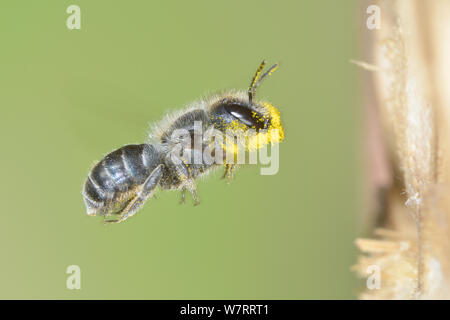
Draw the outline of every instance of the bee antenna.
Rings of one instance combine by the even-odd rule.
[[[266,63],[266,60],[263,60],[260,64],[255,73],[252,80],[248,90],[249,101],[252,102],[252,99],[255,93],[254,87]]]
[[[265,77],[270,75],[278,68],[279,64],[275,64],[272,66],[261,76],[260,75],[263,69],[266,64],[266,60],[263,60],[256,71],[248,90],[248,94],[250,103],[251,103],[253,98],[256,94],[256,89],[260,84]]]

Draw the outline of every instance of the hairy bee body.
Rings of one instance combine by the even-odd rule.
[[[127,202],[132,195],[126,195],[144,182],[152,170],[154,170],[161,162],[159,153],[153,145],[149,144],[141,144],[139,145],[127,145],[116,150],[108,154],[99,162],[95,165],[89,174],[83,189],[83,195],[87,209],[87,213],[91,215],[98,214],[103,214],[120,210],[122,205]],[[118,203],[117,199],[122,199],[121,203]]]
[[[160,125],[155,127],[147,144],[127,145],[108,154],[92,168],[84,184],[82,192],[88,215],[118,215],[118,219],[106,220],[104,222],[121,222],[134,215],[153,194],[158,186],[163,189],[179,189],[182,193],[182,203],[185,198],[185,191],[189,191],[193,196],[195,204],[199,203],[194,180],[199,176],[208,172],[219,164],[203,158],[203,152],[212,146],[213,139],[205,133],[214,130],[224,133],[230,131],[234,133],[242,130],[252,132],[248,149],[261,147],[257,139],[267,130],[275,130],[278,135],[275,142],[279,142],[285,138],[278,110],[266,102],[256,102],[252,99],[261,80],[275,69],[277,64],[260,77],[265,61],[258,69],[252,81],[248,94],[244,92],[234,91],[215,96],[195,102],[184,111],[176,116],[168,117]],[[226,146],[222,145],[218,149],[225,152],[218,155],[220,165],[225,165],[225,174],[231,179],[234,165],[225,161]],[[180,150],[189,152],[180,154]]]
[[[185,113],[169,126],[154,143],[135,145],[126,145],[108,154],[93,167],[86,180],[82,191],[88,215],[109,215],[121,212],[136,195],[138,187],[142,185],[150,174],[158,165],[162,165],[159,181],[159,186],[163,189],[178,189],[188,179],[195,179],[200,175],[205,173],[216,164],[212,163],[184,163],[174,164],[170,157],[172,147],[178,143],[171,140],[171,135],[174,130],[183,129],[192,132],[195,121],[202,122],[205,128],[212,125],[205,110],[195,109]],[[202,142],[201,149],[206,146]]]

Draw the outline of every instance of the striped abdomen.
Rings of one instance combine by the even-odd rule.
[[[88,215],[113,213],[120,210],[133,195],[133,190],[138,186],[142,184],[154,168],[161,163],[159,154],[153,145],[144,144],[138,145],[127,145],[116,150],[105,156],[90,172],[84,185],[82,194],[86,205]]]

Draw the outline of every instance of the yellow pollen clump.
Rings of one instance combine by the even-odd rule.
[[[253,151],[261,148],[269,143],[273,144],[278,143],[284,140],[284,130],[281,123],[280,112],[274,106],[267,102],[262,103],[266,112],[262,119],[258,115],[255,111],[253,114],[254,118],[262,122],[269,118],[270,120],[268,129],[246,137],[245,145],[240,147],[245,147],[245,151]],[[240,131],[241,133],[247,132],[250,128],[237,121],[233,121],[227,125],[227,129],[229,129],[236,133]],[[239,147],[232,139],[226,137],[226,141],[228,146],[228,151],[237,154]]]

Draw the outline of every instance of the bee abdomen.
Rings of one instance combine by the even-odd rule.
[[[138,145],[127,145],[116,150],[108,154],[97,164],[94,167],[89,174],[84,186],[83,193],[88,214],[95,214],[100,209],[108,203],[114,202],[119,195],[143,183],[151,171],[160,163],[159,154],[153,145],[144,144]]]

